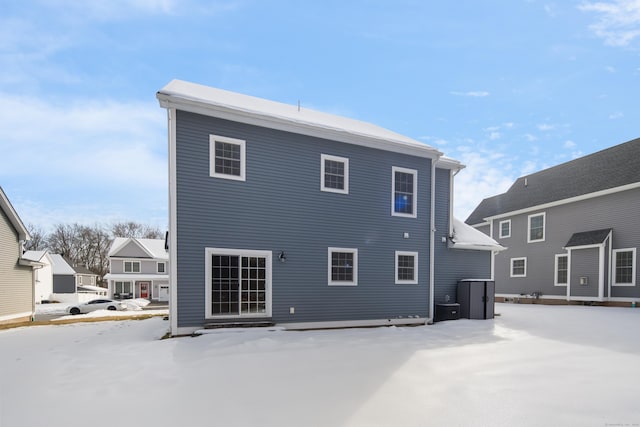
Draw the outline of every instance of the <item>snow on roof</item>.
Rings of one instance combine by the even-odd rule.
[[[507,249],[507,248],[501,245],[493,239],[480,231],[456,218],[453,218],[453,228],[452,247],[458,249],[484,250],[501,251]]]
[[[52,273],[55,275],[75,275],[76,273],[75,271],[60,254],[50,254],[52,262]]]
[[[300,107],[295,105],[286,104],[180,80],[173,80],[158,92],[157,97],[162,107],[168,108],[177,106],[188,111],[192,108],[200,107],[196,112],[229,119],[228,113],[233,113],[233,120],[252,123],[251,119],[261,119],[261,125],[281,129],[283,124],[294,125],[297,132],[317,136],[318,130],[330,134],[332,138],[346,142],[363,144],[362,139],[382,143],[386,149],[392,151],[406,149],[419,153],[425,157],[438,157],[443,154],[433,147],[408,137],[370,123]],[[207,111],[201,111],[203,106]]]
[[[32,250],[30,250],[23,253],[22,258],[31,261],[40,262],[40,260],[44,257],[47,252],[46,250],[38,251]]]
[[[113,242],[109,252],[107,256],[113,256],[130,241],[135,241],[147,252],[154,258],[164,259],[168,259],[168,254],[165,248],[165,240],[163,239],[128,238],[116,237]]]

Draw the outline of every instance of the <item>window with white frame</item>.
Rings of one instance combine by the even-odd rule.
[[[140,273],[140,261],[131,261],[125,260],[124,263],[124,272],[127,273]]]
[[[210,135],[210,176],[214,177],[234,180],[245,181],[246,163],[246,142],[243,140],[214,135]]]
[[[392,215],[416,218],[417,214],[417,170],[409,169],[398,167],[392,167]]]
[[[528,215],[528,243],[536,242],[540,242],[545,240],[545,213],[539,213],[539,214]]]
[[[347,158],[329,155],[325,154],[321,154],[321,191],[340,193],[344,194],[348,194],[349,190],[349,159]]]
[[[395,284],[418,284],[418,252],[413,252],[395,251]]]
[[[505,220],[499,222],[499,238],[509,238],[511,235],[511,220]]]
[[[564,286],[568,284],[568,254],[555,254],[554,285],[559,286]]]
[[[510,277],[526,277],[526,266],[527,260],[526,256],[521,258],[511,258],[510,263]]]
[[[132,282],[124,281],[116,281],[114,284],[114,296],[115,298],[119,298],[128,296],[132,296]]]
[[[157,265],[157,273],[165,273],[166,271],[166,266],[165,262],[158,262]]]
[[[614,272],[614,276],[613,285],[618,286],[635,286],[636,278],[636,248],[629,248],[625,249],[617,249],[613,250],[614,264],[615,271]]]
[[[328,285],[333,286],[357,286],[358,282],[358,250],[353,248],[342,248],[328,247]]]

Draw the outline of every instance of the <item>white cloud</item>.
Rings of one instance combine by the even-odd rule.
[[[535,135],[529,134],[525,134],[523,135],[526,140],[530,142],[536,141],[538,139]]]
[[[610,120],[611,119],[619,119],[625,116],[624,115],[622,112],[616,112],[614,113],[613,113],[608,116]]]
[[[54,104],[28,97],[0,94],[3,100],[0,106],[0,132],[3,136],[0,140],[0,181],[8,182],[11,187],[23,189],[17,197],[24,206],[28,206],[32,216],[55,220],[57,211],[61,218],[84,218],[84,222],[95,222],[97,217],[119,215],[145,222],[147,213],[166,211],[167,175],[166,144],[166,116],[155,102],[143,103],[96,102],[89,100],[80,100],[72,104]],[[37,222],[30,218],[22,218],[28,222]],[[38,198],[39,203],[29,201]]]
[[[555,129],[556,127],[555,125],[549,124],[538,124],[537,126],[538,130],[543,131],[550,131]]]
[[[598,14],[598,20],[589,27],[598,37],[604,39],[605,43],[612,46],[629,46],[636,38],[640,37],[640,0],[614,0],[606,2],[586,2],[579,6],[579,9],[586,12],[592,12]]]
[[[463,146],[458,148],[459,160],[467,166],[455,177],[454,211],[457,218],[465,220],[483,199],[502,193],[508,189],[515,179],[511,162],[504,154],[481,149],[472,149]]]
[[[606,65],[605,70],[611,73],[615,73],[616,71],[617,70],[613,67],[611,66],[607,66]]]
[[[496,140],[501,138],[501,133],[499,132],[494,131],[489,133],[489,139],[492,140]]]
[[[563,143],[564,148],[571,149],[576,147],[576,143],[570,140],[568,140]]]
[[[477,97],[484,97],[489,96],[489,92],[485,91],[474,91],[462,92],[456,91],[452,91],[449,93],[456,96]]]

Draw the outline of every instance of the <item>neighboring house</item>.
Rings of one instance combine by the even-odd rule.
[[[34,274],[33,269],[43,265],[35,261],[23,258],[24,242],[31,238],[27,230],[4,192],[0,186],[0,323],[14,322],[32,319],[35,311],[34,302]]]
[[[53,260],[47,250],[36,251],[30,250],[23,253],[23,258],[42,264],[42,267],[34,269],[35,288],[34,295],[35,304],[40,304],[43,300],[50,300],[53,293]]]
[[[174,335],[190,333],[209,323],[277,323],[293,328],[424,323],[432,320],[434,303],[456,300],[457,281],[471,277],[490,278],[492,251],[502,248],[486,238],[465,241],[464,224],[459,228],[457,242],[452,215],[453,176],[464,166],[428,145],[371,124],[195,84],[174,80],[156,94],[161,106],[167,109],[169,130],[170,233],[169,238],[171,290],[170,309],[171,331]]]
[[[537,298],[572,301],[629,302],[640,300],[640,270],[637,266],[640,243],[640,138],[598,152],[518,179],[507,192],[482,201],[466,221],[509,248],[495,258],[495,281],[497,295],[503,297],[533,296]]]
[[[76,278],[76,272],[63,256],[59,254],[50,254],[52,262],[53,284],[53,294],[73,294],[77,293]]]
[[[108,254],[110,263],[109,272],[104,278],[108,283],[108,296],[115,299],[144,298],[153,301],[169,301],[169,258],[164,239],[120,238],[116,238],[113,243]]]
[[[75,278],[76,287],[85,286],[95,286],[97,281],[98,275],[94,273],[86,267],[78,265],[72,267],[76,273]]]

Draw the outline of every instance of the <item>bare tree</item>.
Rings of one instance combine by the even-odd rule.
[[[77,224],[56,224],[53,231],[49,235],[47,241],[47,248],[53,253],[61,254],[68,259],[73,261],[76,260],[79,252],[78,243],[79,238],[78,231],[81,226]]]
[[[31,237],[31,240],[27,241],[25,245],[25,250],[42,250],[46,249],[47,243],[47,235],[41,227],[36,226],[32,224],[28,224],[27,228]]]
[[[127,222],[123,222],[113,223],[111,227],[111,232],[114,237],[139,238],[145,238],[156,239],[163,238],[163,233],[159,228],[131,221]]]

